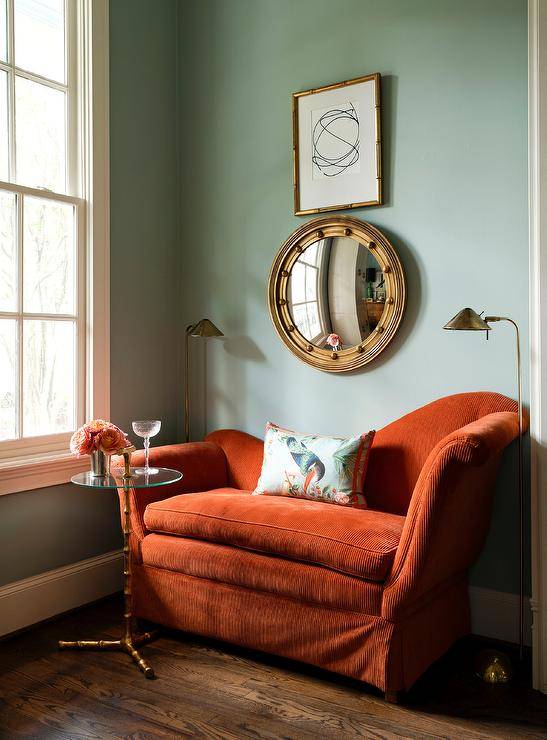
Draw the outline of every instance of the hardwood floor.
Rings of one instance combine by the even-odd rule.
[[[0,738],[59,738],[136,739],[189,737],[218,738],[400,738],[547,738],[547,697],[529,689],[527,677],[521,675],[508,686],[488,687],[473,677],[472,658],[478,648],[475,640],[465,640],[428,671],[408,694],[402,707],[386,704],[377,691],[362,684],[306,666],[180,633],[168,633],[142,650],[157,672],[157,680],[148,681],[137,671],[127,654],[58,652],[55,641],[62,639],[117,636],[121,604],[117,597],[72,614],[0,643]]]

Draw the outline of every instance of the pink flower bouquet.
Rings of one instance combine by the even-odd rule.
[[[70,443],[70,449],[72,453],[79,456],[90,455],[95,452],[100,451],[107,455],[111,455],[115,453],[119,450],[130,445],[130,443],[125,432],[115,425],[109,422],[100,419],[96,419],[79,428],[72,436]]]

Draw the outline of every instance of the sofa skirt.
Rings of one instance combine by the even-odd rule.
[[[371,684],[383,691],[407,690],[427,667],[443,654],[455,640],[469,632],[469,607],[466,578],[461,579],[433,599],[423,603],[402,621],[396,622],[354,611],[344,611],[268,593],[186,575],[182,573],[134,563],[133,594],[135,615],[161,625],[212,638],[303,662]]]

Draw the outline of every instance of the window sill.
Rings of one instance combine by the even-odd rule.
[[[0,462],[0,495],[8,494],[62,484],[69,482],[72,475],[87,470],[90,464],[88,458],[77,458],[65,451],[61,453],[51,454],[38,457],[5,461]]]

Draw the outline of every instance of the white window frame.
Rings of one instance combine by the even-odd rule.
[[[29,195],[72,203],[76,206],[78,227],[82,232],[86,248],[77,270],[82,283],[78,294],[85,303],[79,315],[85,324],[81,326],[79,335],[85,343],[84,362],[80,370],[79,387],[85,389],[85,396],[79,399],[78,422],[83,422],[84,418],[108,418],[110,410],[110,350],[109,192],[108,42],[108,0],[67,0],[72,12],[77,8],[78,14],[66,20],[77,25],[79,57],[78,65],[68,65],[68,70],[77,70],[78,80],[67,79],[68,86],[75,86],[78,94],[70,96],[73,109],[70,113],[79,127],[68,127],[69,135],[68,148],[77,147],[78,135],[81,141],[81,158],[68,157],[68,161],[77,163],[68,170],[68,185],[73,196],[48,195],[47,191],[2,182],[1,188]],[[88,467],[88,460],[75,458],[68,452],[68,434],[16,441],[3,447],[0,463],[0,495],[69,482],[72,474]]]

